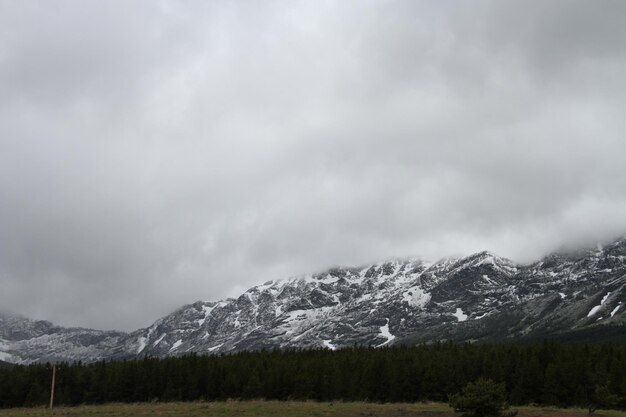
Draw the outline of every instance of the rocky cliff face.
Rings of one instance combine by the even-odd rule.
[[[529,265],[519,265],[485,251],[461,259],[445,259],[433,264],[416,259],[386,262],[360,268],[334,268],[322,273],[279,281],[271,281],[250,289],[236,299],[195,303],[183,307],[146,328],[129,334],[82,329],[64,329],[48,323],[14,316],[0,316],[0,360],[23,362],[64,359],[90,361],[106,358],[176,355],[192,352],[219,353],[268,348],[313,347],[335,349],[356,344],[378,346],[446,340],[468,341],[560,337],[566,338],[577,333],[597,336],[625,334],[626,313],[626,238],[605,247],[572,254],[555,253]]]

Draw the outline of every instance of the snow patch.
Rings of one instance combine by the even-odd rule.
[[[142,336],[138,340],[139,347],[138,345],[137,353],[140,353],[145,349],[147,341],[147,338]]]
[[[597,313],[600,309],[604,303],[611,293],[610,291],[606,293],[606,294],[602,299],[599,304],[591,309],[587,315],[587,317],[590,317]]]
[[[566,294],[565,294],[561,292],[558,293],[561,299],[565,299],[567,297]]]
[[[484,274],[485,275],[482,275],[483,280],[484,280],[490,284],[493,285],[497,285],[497,283],[492,280],[488,275]]]
[[[295,334],[302,335],[305,331],[309,330],[319,323],[320,319],[328,317],[328,315],[334,309],[331,307],[320,307],[320,308],[305,310],[296,310],[285,313],[280,317],[284,317],[281,321],[282,323],[280,327],[284,330],[286,334],[291,335]]]
[[[165,338],[166,334],[167,333],[164,333],[153,343],[153,347],[155,347]]]
[[[609,296],[610,296],[611,292],[608,292],[602,299],[599,305],[593,307],[589,312],[587,316],[588,317],[595,315],[605,302]]]
[[[403,293],[403,300],[407,302],[410,306],[415,307],[422,308],[427,305],[431,298],[431,294],[424,291],[419,287],[416,286],[411,288]]]
[[[359,302],[363,302],[371,300],[373,298],[371,293],[368,293],[364,294],[355,301]]]
[[[376,346],[377,347],[381,347],[386,345],[392,341],[396,338],[396,336],[390,333],[389,326],[389,320],[387,317],[387,323],[383,326],[380,327],[380,335],[388,339],[386,341]]]
[[[179,339],[173,344],[170,350],[170,352],[174,351],[175,350],[181,345],[182,345],[182,339]]]
[[[224,343],[220,343],[222,344],[215,345],[217,346],[209,347],[207,350],[211,352],[212,352],[218,349],[224,345]]]
[[[323,340],[323,343],[325,347],[331,350],[336,350],[336,346],[331,343],[331,339],[327,339],[329,340]]]
[[[149,328],[147,333],[146,336],[141,336],[138,340],[138,348],[137,353],[141,353],[145,348],[149,339],[150,339],[155,330],[157,326],[156,322],[154,325]]]
[[[453,314],[457,319],[460,322],[466,321],[468,317],[468,315],[464,314],[463,310],[461,308],[457,308],[455,312]]]
[[[202,327],[202,326],[206,321],[209,317],[211,315],[212,311],[219,307],[219,308],[223,307],[227,305],[227,303],[221,301],[211,306],[203,305],[202,308],[202,312],[203,310],[204,317],[198,320],[197,321],[198,327]],[[247,297],[250,297],[249,293]]]
[[[622,305],[621,301],[612,311],[610,315],[612,318],[615,315]]]
[[[503,270],[507,272],[513,272],[517,271],[517,268],[509,264],[508,260],[503,259],[495,255],[490,253],[486,253],[484,258],[475,264],[474,266],[491,265],[495,268],[499,270]]]

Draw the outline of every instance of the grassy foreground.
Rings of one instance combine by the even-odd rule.
[[[33,417],[37,416],[74,417],[145,417],[151,416],[170,417],[440,417],[451,417],[456,415],[446,404],[434,403],[401,404],[395,403],[382,404],[358,402],[350,403],[337,402],[333,403],[261,401],[230,401],[222,402],[170,403],[140,404],[116,404],[70,407],[59,407],[52,410],[37,408],[10,409],[0,410],[0,417]],[[514,408],[519,411],[518,417],[582,417],[587,416],[586,410],[527,407]],[[598,417],[626,417],[626,412],[599,410],[594,414]]]

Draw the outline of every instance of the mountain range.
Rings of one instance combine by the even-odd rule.
[[[295,348],[319,348],[338,349],[356,344],[378,347],[449,340],[463,342],[502,341],[521,341],[545,338],[588,341],[626,341],[626,237],[605,246],[584,250],[553,253],[535,262],[522,265],[488,252],[482,252],[459,258],[447,258],[431,263],[418,259],[394,260],[356,268],[336,267],[320,273],[265,283],[249,289],[238,297],[215,301],[199,301],[182,307],[145,328],[129,333],[57,326],[47,321],[33,320],[13,313],[0,313],[0,361],[23,363],[46,361],[75,361],[91,362],[106,359],[126,359],[147,356],[183,355],[190,352],[216,354],[248,350]]]

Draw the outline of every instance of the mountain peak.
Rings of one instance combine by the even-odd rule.
[[[129,333],[64,328],[14,315],[0,315],[0,357],[15,362],[70,360],[94,361],[100,359],[131,358],[144,355],[163,356],[196,352],[213,354],[257,349],[352,346],[357,345],[385,346],[396,343],[418,343],[439,340],[494,340],[549,336],[574,331],[602,332],[603,326],[626,324],[626,283],[623,278],[626,271],[626,239],[621,239],[603,248],[584,252],[574,259],[555,253],[531,265],[520,265],[486,250],[461,258],[445,258],[431,264],[417,258],[390,260],[362,267],[334,267],[322,272],[281,280],[274,280],[252,287],[238,297],[209,302],[201,301],[180,308],[144,329]]]

